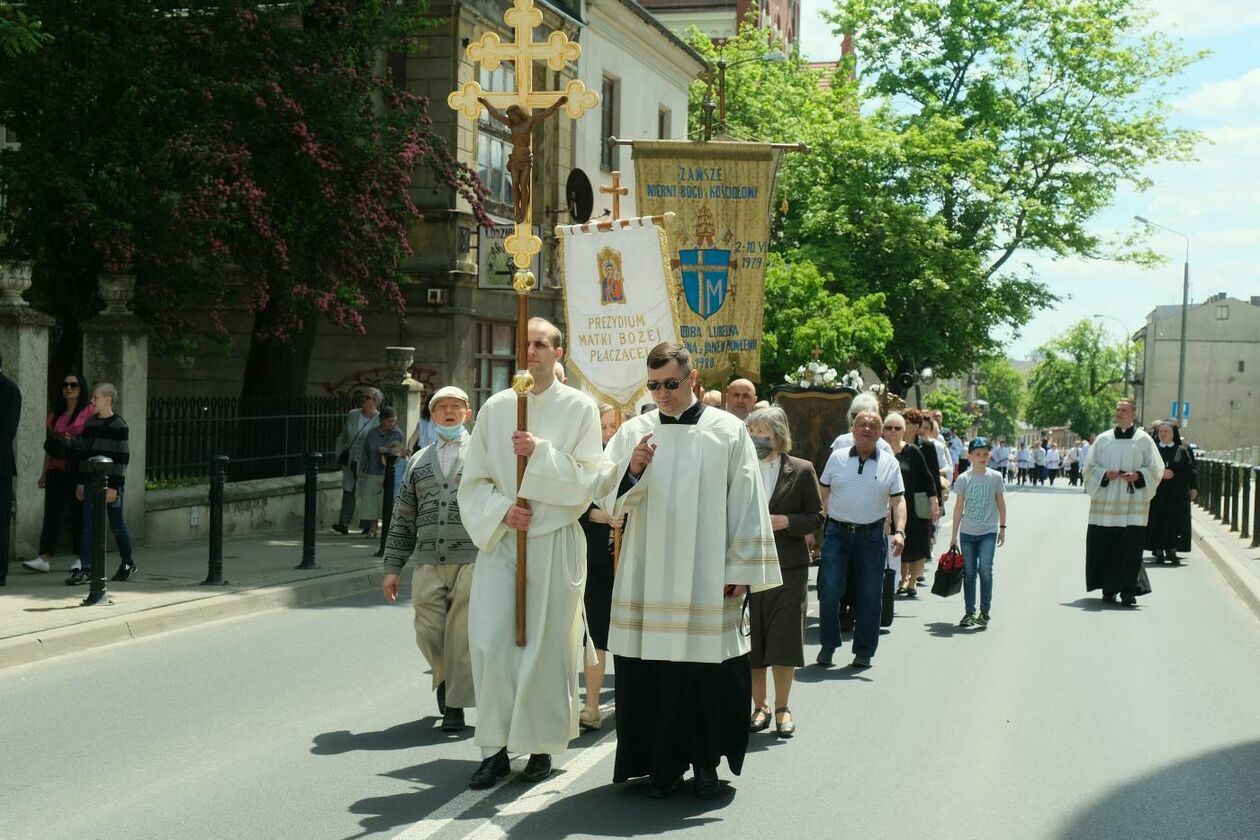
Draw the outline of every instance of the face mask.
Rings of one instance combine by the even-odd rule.
[[[462,424],[457,424],[452,426],[445,426],[437,425],[435,426],[438,436],[445,440],[450,441],[459,439],[465,434],[466,430]]]
[[[764,459],[774,451],[769,436],[757,436],[751,436],[758,459]]]

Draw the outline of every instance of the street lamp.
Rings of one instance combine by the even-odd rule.
[[[1158,223],[1149,220],[1141,216],[1134,216],[1135,220],[1149,226],[1158,228],[1184,238],[1186,242],[1186,246],[1183,273],[1183,298],[1181,312],[1177,398],[1177,403],[1174,418],[1184,426],[1186,421],[1183,416],[1185,407],[1184,398],[1184,389],[1186,365],[1187,331],[1187,323],[1189,288],[1190,237],[1186,234]]]
[[[1093,318],[1106,318],[1118,322],[1124,331],[1125,341],[1124,381],[1123,384],[1122,395],[1127,398],[1130,378],[1130,355],[1133,349],[1132,332],[1128,330],[1127,326],[1118,317],[1099,313],[1094,313]]]
[[[780,50],[774,48],[759,56],[749,57],[728,63],[720,51],[716,64],[718,75],[718,123],[720,131],[725,132],[726,128],[726,71],[739,65],[752,62],[781,63],[788,61],[788,57]],[[711,123],[706,123],[706,141],[711,140],[712,134]],[[706,95],[705,110],[711,113],[712,109],[711,99]],[[710,85],[713,79],[710,75]]]

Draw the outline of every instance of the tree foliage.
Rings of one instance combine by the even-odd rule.
[[[978,390],[979,397],[989,402],[987,411],[978,424],[979,433],[991,438],[1001,437],[1012,442],[1018,435],[1025,393],[1024,378],[1005,357],[991,357],[981,362],[979,367],[980,379]]]
[[[270,392],[302,392],[316,317],[362,331],[361,314],[373,302],[402,309],[399,262],[409,253],[408,228],[420,216],[410,194],[413,172],[425,168],[480,207],[481,188],[474,173],[457,162],[431,130],[424,100],[397,89],[383,71],[382,52],[399,49],[430,25],[423,2],[303,0],[277,5],[235,0],[210,4],[117,0],[42,0],[26,7],[56,39],[32,56],[0,61],[0,108],[23,140],[20,149],[0,156],[0,184],[7,192],[8,254],[36,260],[36,290],[45,306],[72,325],[96,312],[95,277],[101,271],[128,271],[137,275],[136,313],[151,324],[158,351],[184,356],[227,334],[220,313],[242,305],[255,314],[251,361],[286,351],[292,367],[254,384]],[[210,308],[210,328],[186,315],[190,305]]]
[[[1027,0],[1018,4],[980,0],[837,0],[833,23],[856,37],[858,81],[848,79],[853,65],[842,65],[825,91],[799,56],[781,65],[752,61],[726,71],[729,133],[747,139],[806,142],[813,153],[785,155],[778,188],[789,209],[777,221],[776,250],[813,262],[832,280],[829,289],[855,299],[882,291],[895,336],[883,354],[866,360],[885,381],[929,363],[944,376],[956,375],[985,358],[1000,355],[1003,332],[1021,327],[1058,298],[1017,259],[1022,252],[1138,260],[1151,258],[1131,240],[1105,241],[1088,227],[1124,181],[1145,187],[1144,169],[1157,161],[1188,158],[1198,135],[1168,125],[1168,84],[1193,60],[1162,36],[1151,34],[1135,0]],[[765,42],[747,29],[723,48],[728,65],[762,54]],[[699,105],[705,85],[696,83],[692,103]]]
[[[1067,426],[1081,437],[1104,430],[1110,423],[1116,401],[1122,396],[1126,347],[1108,343],[1105,329],[1094,322],[1081,320],[1039,349],[1040,360],[1029,376],[1027,405],[1025,415],[1028,422],[1036,427]]]
[[[952,429],[955,433],[965,436],[972,422],[972,417],[967,411],[962,393],[957,388],[939,387],[926,394],[923,399],[923,408],[942,411],[942,427]]]
[[[48,35],[41,30],[40,21],[31,19],[21,8],[11,2],[0,2],[0,57],[11,59],[34,52],[50,40]]]
[[[767,263],[762,355],[762,375],[765,382],[775,384],[782,382],[785,374],[813,358],[812,351],[816,347],[822,350],[820,360],[839,367],[849,361],[868,358],[881,352],[892,337],[892,325],[883,313],[885,301],[882,294],[871,295],[852,302],[842,295],[827,290],[830,279],[821,274],[815,265],[807,261],[787,262],[782,255],[771,253]]]

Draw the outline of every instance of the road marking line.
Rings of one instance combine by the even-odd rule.
[[[506,836],[506,830],[530,814],[541,809],[616,749],[616,738],[608,738],[604,741],[586,749],[560,767],[564,772],[555,775],[548,781],[525,789],[520,797],[506,805],[493,816],[485,819],[473,834],[464,836],[480,838],[500,838]],[[485,790],[468,790],[451,800],[425,818],[413,824],[394,836],[391,840],[426,840],[438,834],[460,816],[497,791],[517,780],[511,776],[507,781]],[[501,828],[494,822],[504,817],[511,817]]]

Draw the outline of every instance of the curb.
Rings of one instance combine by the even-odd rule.
[[[332,574],[291,584],[265,586],[152,608],[126,615],[104,618],[0,640],[0,671],[11,667],[43,661],[67,654],[217,621],[279,609],[299,607],[374,590],[380,587],[383,574],[381,570],[358,570]]]
[[[1244,568],[1219,536],[1210,533],[1196,518],[1193,524],[1194,540],[1211,560],[1220,573],[1249,608],[1257,619],[1260,619],[1260,580]]]

